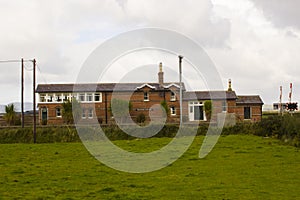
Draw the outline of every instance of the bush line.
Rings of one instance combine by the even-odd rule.
[[[274,115],[270,115],[270,116],[263,118],[261,122],[255,123],[239,123],[234,126],[223,128],[222,135],[243,134],[248,134],[266,137],[270,137],[279,139],[285,143],[298,147],[300,147],[300,115],[293,116],[287,115],[282,116]],[[37,128],[37,143],[73,142],[79,142],[81,141],[74,126],[42,126]],[[7,127],[7,128],[0,128],[0,143],[33,143],[33,133],[31,128]],[[108,126],[103,126],[102,129],[110,140],[129,140],[136,138],[125,133],[116,125],[110,125]],[[152,137],[174,137],[179,129],[178,125],[167,124],[155,135]],[[192,125],[185,128],[184,135],[188,135],[196,130],[198,135],[205,135],[208,129],[208,124],[202,124],[198,126]],[[88,127],[88,126],[86,127],[81,127],[87,135],[83,136],[89,138],[96,136],[97,128]],[[130,131],[139,131],[134,127],[133,127]],[[152,126],[155,128],[156,124]]]

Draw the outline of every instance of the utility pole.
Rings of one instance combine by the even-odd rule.
[[[36,61],[37,60],[33,59],[33,131],[34,139],[34,143],[36,143],[36,100],[35,89],[36,85],[35,87],[36,83]]]
[[[180,91],[180,125],[181,125],[183,120],[182,119],[182,62],[183,56],[180,55],[178,56],[179,60],[179,75]]]
[[[21,123],[23,129],[24,127],[24,60],[22,57],[21,62]]]
[[[282,101],[282,86],[280,86],[280,92],[279,105],[279,113],[282,117],[283,114],[283,110]]]

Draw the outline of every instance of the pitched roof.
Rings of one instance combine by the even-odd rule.
[[[155,86],[151,85],[147,83],[144,84],[140,86],[136,87],[136,89],[141,89],[145,87],[148,87],[152,89],[156,89]]]
[[[262,100],[259,95],[247,95],[249,96],[244,95],[242,96],[238,96],[236,103],[237,104],[258,104],[262,105],[264,104]]]
[[[155,90],[159,90],[162,88],[160,88],[158,83],[97,83],[85,83],[81,84],[39,84],[37,87],[36,92],[39,93],[50,93],[79,92],[93,92],[98,91],[96,92],[115,91],[134,91],[141,88],[146,85],[150,86],[150,88]],[[163,85],[168,86],[172,84],[179,84],[177,83],[166,83]],[[183,83],[183,90],[185,88]]]
[[[211,100],[228,99],[226,100],[233,99],[233,100],[237,99],[236,93],[233,91],[196,91],[194,92],[185,92],[183,96],[183,99],[186,100]]]

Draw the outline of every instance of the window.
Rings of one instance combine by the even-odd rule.
[[[251,108],[249,107],[244,107],[244,119],[251,119]]]
[[[204,106],[203,102],[193,101],[195,102],[189,102],[189,120],[192,121],[206,120],[205,112],[204,110]]]
[[[80,93],[79,96],[79,101],[85,101],[85,93]]]
[[[190,106],[190,113],[193,113],[193,106]]]
[[[78,95],[75,93],[73,93],[71,98],[73,98],[71,100],[75,99],[78,100]]]
[[[222,103],[222,112],[227,112],[227,103],[228,102],[224,101]]]
[[[170,109],[170,114],[172,115],[176,115],[176,110],[174,106],[171,106]]]
[[[44,94],[40,94],[40,102],[46,102],[46,95]]]
[[[82,109],[82,119],[86,119],[86,110],[84,109]]]
[[[170,101],[176,101],[176,96],[175,92],[171,91],[171,94]]]
[[[56,110],[56,117],[61,117],[61,108],[57,107]]]
[[[61,102],[62,100],[61,96],[59,95],[61,94],[57,94],[55,97],[55,99],[57,102]]]
[[[144,92],[144,101],[149,101],[149,93],[148,92]]]
[[[100,102],[101,100],[101,93],[95,93],[94,96],[94,101],[96,102]]]
[[[64,102],[68,101],[68,94],[63,94],[63,100]]]
[[[53,100],[53,94],[48,94],[47,101],[48,102],[52,102]]]
[[[89,109],[88,112],[88,118],[91,118],[89,119],[93,118],[93,109]]]
[[[93,94],[89,93],[88,92],[86,101],[90,101],[89,102],[93,101]]]

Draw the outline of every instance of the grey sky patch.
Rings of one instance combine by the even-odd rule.
[[[300,14],[299,10],[300,6],[300,1],[296,0],[252,0],[258,8],[262,9],[265,16],[277,26],[280,27],[294,27],[299,29],[300,27],[300,23],[299,18],[300,20]]]

